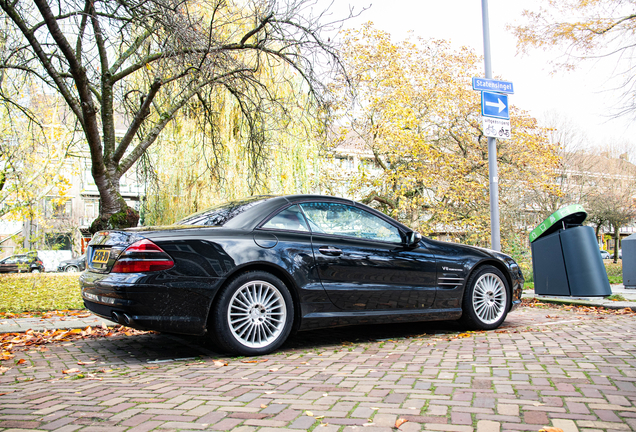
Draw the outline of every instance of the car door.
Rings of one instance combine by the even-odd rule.
[[[332,202],[309,202],[300,204],[312,230],[312,246],[318,274],[329,299],[338,307],[344,310],[375,310],[421,309],[430,307],[435,297],[436,264],[434,256],[424,248],[408,248],[403,241],[399,228],[388,221],[364,209],[347,204]]]

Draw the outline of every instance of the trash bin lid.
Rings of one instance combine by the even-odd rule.
[[[555,232],[564,227],[563,224],[570,225],[581,225],[588,215],[581,204],[573,204],[559,209],[542,222],[536,228],[532,230],[529,237],[531,242]]]

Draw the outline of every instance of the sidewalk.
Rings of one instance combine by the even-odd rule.
[[[528,290],[524,291],[523,298],[535,298],[540,301],[544,302],[564,304],[569,304],[586,306],[603,307],[611,309],[619,309],[630,308],[636,312],[636,289],[627,289],[621,284],[611,285],[612,294],[622,296],[627,301],[616,301],[607,299],[603,297],[580,297],[556,296],[536,295],[534,291]]]
[[[108,326],[113,326],[115,323],[92,314],[88,317],[79,318],[74,316],[53,317],[45,319],[41,318],[32,318],[0,319],[0,333],[15,333],[24,332],[30,329],[36,331],[64,329],[69,329],[102,326],[102,323]],[[623,296],[627,301],[618,301],[608,300],[602,297],[573,297],[551,296],[535,295],[533,291],[524,291],[523,298],[535,298],[543,302],[589,306],[602,307],[613,309],[619,309],[630,308],[636,312],[636,290],[632,289],[625,289],[623,285],[611,285],[612,293]]]
[[[92,314],[90,316],[81,318],[74,316],[61,316],[49,318],[44,318],[36,317],[32,318],[0,319],[0,333],[15,333],[24,332],[30,329],[36,331],[64,329],[85,328],[89,326],[94,327],[101,326],[103,322],[106,326],[113,326],[115,323]]]

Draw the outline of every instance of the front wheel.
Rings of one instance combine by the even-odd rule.
[[[463,314],[460,320],[463,324],[472,329],[481,330],[488,330],[496,328],[500,326],[506,318],[508,310],[508,300],[509,290],[507,280],[500,270],[490,265],[487,265],[480,268],[470,276],[464,293],[462,305]]]
[[[266,272],[256,271],[243,274],[234,279],[223,289],[213,307],[211,321],[213,327],[209,330],[216,343],[223,349],[233,354],[246,355],[261,355],[270,353],[282,345],[291,331],[294,313],[293,301],[288,289],[280,279]]]
[[[74,266],[69,266],[65,268],[65,272],[79,272],[79,271],[78,267]]]

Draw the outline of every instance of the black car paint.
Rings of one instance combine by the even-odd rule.
[[[368,251],[366,256],[359,255],[364,246],[352,252],[347,262],[334,271],[330,258],[319,251],[321,245],[337,245],[340,249],[350,247],[353,239],[299,232],[290,232],[260,228],[270,217],[293,203],[318,200],[360,206],[397,226],[405,239],[410,230],[379,212],[349,200],[320,196],[287,196],[267,199],[247,209],[223,226],[175,226],[114,231],[95,236],[90,244],[87,257],[88,270],[81,275],[82,294],[87,308],[100,315],[110,319],[113,311],[129,315],[131,327],[178,333],[201,335],[206,332],[209,311],[219,289],[233,277],[249,270],[264,270],[280,278],[289,288],[297,306],[294,327],[299,330],[351,324],[454,319],[460,318],[462,293],[470,273],[480,264],[490,264],[502,270],[511,288],[511,310],[520,303],[523,278],[517,265],[506,255],[467,246],[442,242],[424,238],[417,245],[393,244],[384,249],[384,255]],[[109,272],[120,253],[129,245],[142,238],[150,239],[172,257],[175,263],[172,269],[157,272],[124,274]],[[391,248],[405,255],[393,260],[399,266],[409,269],[409,275],[382,274],[391,260]],[[101,266],[92,263],[92,255],[97,248],[110,248],[109,262]],[[375,288],[345,284],[353,273],[367,281],[374,281]],[[330,272],[333,279],[325,285],[320,276]],[[387,298],[392,285],[397,290],[398,296]],[[416,269],[421,262],[424,272]],[[420,254],[429,258],[424,261]]]

